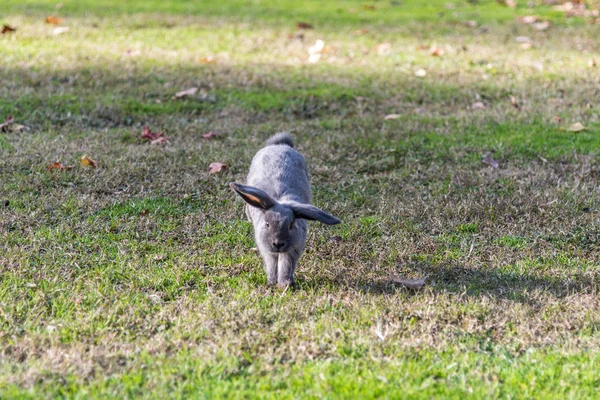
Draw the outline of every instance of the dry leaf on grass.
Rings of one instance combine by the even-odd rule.
[[[209,132],[209,133],[201,135],[202,138],[205,139],[210,139],[215,138],[220,135],[211,131]]]
[[[313,29],[313,25],[309,23],[300,21],[296,23],[296,25],[297,29],[302,30],[308,30]]]
[[[532,24],[538,21],[539,17],[534,15],[528,15],[526,16],[518,17],[517,19],[520,23],[525,24]]]
[[[499,162],[493,159],[491,152],[486,152],[482,161],[483,161],[483,163],[490,165],[492,168],[497,169],[499,166]]]
[[[401,117],[401,115],[399,114],[389,114],[384,117],[384,120],[388,120],[397,119]]]
[[[8,131],[7,127],[13,123],[14,123],[14,117],[12,116],[8,116],[2,124],[0,124],[0,131],[6,132]]]
[[[60,162],[55,162],[47,167],[48,170],[68,170],[73,168],[73,166],[65,166]]]
[[[586,129],[584,125],[579,122],[576,122],[569,126],[566,130],[570,132],[578,132],[582,131]]]
[[[144,217],[148,216],[150,212],[149,209],[146,209],[142,211],[142,213],[141,211],[139,215],[142,217]]]
[[[216,59],[212,56],[207,56],[203,57],[199,57],[197,61],[202,64],[211,64],[216,62]]]
[[[430,50],[430,55],[433,56],[441,56],[445,54],[444,50],[440,48],[436,47],[432,47]]]
[[[552,24],[548,21],[541,21],[533,24],[532,23],[533,28],[539,31],[544,31],[548,29],[551,25]]]
[[[377,53],[380,55],[389,55],[391,52],[391,48],[392,48],[390,43],[381,43],[376,46]]]
[[[398,277],[393,277],[393,276],[389,278],[392,282],[401,284],[403,285],[407,288],[413,290],[417,290],[421,288],[425,285],[425,278],[415,279],[406,279]]]
[[[46,23],[54,25],[58,25],[61,24],[62,20],[61,18],[56,17],[52,15],[51,15],[45,19]]]
[[[150,141],[151,144],[155,145],[165,143],[169,142],[168,141],[168,137],[163,133],[165,132],[152,132],[150,128],[148,126],[144,126],[143,131],[141,137]]]
[[[228,165],[223,163],[218,162],[214,162],[209,165],[209,173],[213,174],[216,173],[220,172],[228,168]]]
[[[512,106],[518,110],[520,110],[520,106],[516,97],[511,95],[510,97]]]
[[[175,98],[180,98],[188,96],[192,96],[197,93],[198,89],[197,87],[193,87],[176,93],[174,97]]]
[[[93,168],[97,168],[98,165],[96,161],[92,159],[87,155],[83,155],[80,160],[81,165]]]
[[[3,25],[1,32],[3,34],[11,33],[16,31],[16,28],[12,27],[8,25]]]
[[[486,108],[484,104],[481,102],[476,102],[472,104],[471,107],[472,110],[477,110],[484,109]]]

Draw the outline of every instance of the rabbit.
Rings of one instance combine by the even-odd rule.
[[[230,183],[231,188],[246,202],[246,214],[253,224],[256,244],[264,263],[268,285],[276,285],[284,287],[293,285],[295,268],[304,248],[307,236],[308,220],[316,220],[329,225],[342,223],[339,219],[310,204],[312,195],[305,159],[294,147],[294,142],[289,133],[283,132],[275,135],[268,140],[265,147],[258,151],[252,160],[246,184]]]

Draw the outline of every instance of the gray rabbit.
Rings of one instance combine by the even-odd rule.
[[[231,183],[231,187],[238,193],[247,204],[246,213],[253,224],[256,244],[264,261],[268,285],[292,286],[295,268],[304,248],[307,235],[307,220],[315,220],[331,225],[341,223],[339,219],[310,204],[312,194],[305,159],[294,147],[294,143],[289,133],[277,133],[268,140],[266,146],[257,152],[252,161],[247,179],[247,185]]]

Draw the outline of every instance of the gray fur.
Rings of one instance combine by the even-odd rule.
[[[339,219],[315,207],[310,205],[312,194],[305,159],[293,146],[293,141],[289,133],[278,133],[268,140],[266,146],[257,152],[252,161],[247,179],[247,185],[232,183],[231,187],[247,202],[246,212],[253,224],[256,244],[264,261],[268,284],[284,286],[293,284],[293,275],[306,241],[308,225],[307,220],[316,220],[332,225],[340,223]]]
[[[294,144],[293,139],[289,133],[290,132],[281,132],[276,134],[266,141],[267,146],[272,145],[276,145],[281,144],[286,145],[293,148]]]

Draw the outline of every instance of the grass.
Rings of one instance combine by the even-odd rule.
[[[245,1],[211,2],[191,1],[66,2],[4,0],[0,22],[18,28],[15,33],[0,35],[0,121],[12,114],[27,130],[0,132],[0,397],[5,398],[189,398],[596,398],[598,394],[600,240],[598,70],[598,26],[592,16],[570,18],[540,2],[508,9],[495,2],[341,1],[337,2]],[[253,243],[252,229],[227,182],[243,180],[253,155],[274,131],[291,130],[310,167],[315,203],[345,221],[335,228],[312,224],[294,289],[283,292],[269,288]],[[425,288],[413,293],[389,281],[389,276],[428,277]],[[169,135],[169,144],[156,147],[140,139],[145,124]],[[544,32],[516,21],[526,14],[553,22]],[[308,47],[322,38],[327,49],[316,64],[308,63]],[[70,31],[56,35],[44,19],[53,13]],[[209,174],[208,165],[216,160],[230,165],[223,173]],[[78,164],[85,153],[98,162],[97,170]],[[487,151],[500,163],[497,170],[482,162]],[[196,95],[177,99],[176,92],[197,86]],[[73,169],[48,171],[47,167],[58,160]],[[314,24],[314,30],[296,31],[297,21]],[[587,128],[579,133],[567,129],[578,121]],[[215,140],[200,137],[210,130],[220,134]],[[531,46],[516,42],[518,35],[530,38]],[[431,56],[430,48],[443,49],[443,56]]]

